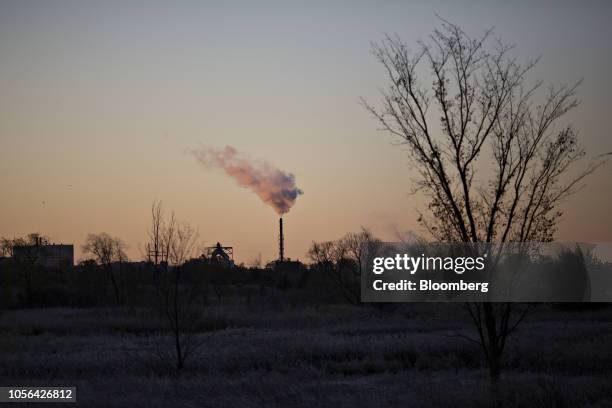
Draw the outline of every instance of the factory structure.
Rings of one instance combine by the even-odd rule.
[[[282,263],[283,261],[284,263],[284,239],[283,224],[283,220],[282,216],[279,220],[280,233],[279,236],[279,256],[278,261]]]
[[[36,237],[35,242],[27,245],[17,245],[13,247],[13,258],[16,262],[29,263],[35,264],[44,268],[65,270],[63,269],[71,268],[74,264],[74,246],[71,244],[61,244],[49,243],[41,237]]]
[[[233,257],[233,247],[223,246],[218,242],[215,246],[207,247],[202,255],[202,257],[208,264],[225,268],[233,268],[235,265]]]
[[[207,264],[224,268],[231,268],[235,267],[234,256],[234,248],[230,246],[223,246],[221,243],[217,242],[215,246],[205,248],[200,258]],[[285,249],[284,230],[283,219],[282,216],[279,220],[278,253],[278,258],[270,262],[266,265],[266,269],[279,270],[290,270],[302,268],[303,264],[297,260],[292,260],[285,256]]]
[[[274,270],[283,270],[287,271],[300,269],[304,265],[298,260],[292,260],[289,258],[285,257],[285,252],[284,229],[283,220],[282,216],[279,220],[279,254],[277,259],[267,264],[266,268]]]

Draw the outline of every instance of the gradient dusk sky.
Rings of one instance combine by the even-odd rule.
[[[410,46],[427,37],[438,23],[437,14],[461,26],[474,36],[493,25],[500,38],[517,46],[514,53],[520,60],[543,56],[532,78],[554,83],[570,83],[584,78],[579,95],[583,103],[568,116],[580,132],[589,157],[612,150],[611,118],[612,74],[612,1],[511,2],[361,2],[296,2],[10,1],[0,0],[0,236],[14,237],[36,231],[49,235],[54,242],[74,243],[78,252],[88,233],[105,231],[127,242],[131,259],[138,259],[145,242],[152,200],[162,200],[166,209],[198,229],[203,243],[233,245],[239,261],[250,262],[259,254],[267,261],[277,254],[277,214],[256,196],[219,172],[203,170],[189,151],[202,146],[233,146],[248,157],[265,160],[293,174],[304,193],[285,217],[286,253],[293,258],[303,258],[311,241],[333,239],[366,225],[384,239],[394,239],[395,231],[418,230],[416,210],[423,200],[409,194],[411,188],[407,157],[390,136],[377,131],[377,124],[359,103],[361,95],[376,105],[379,87],[385,86],[385,74],[371,53],[370,42],[380,40],[385,32],[399,34]],[[612,241],[612,166],[608,165],[591,178],[582,192],[568,201],[558,237],[567,240]]]

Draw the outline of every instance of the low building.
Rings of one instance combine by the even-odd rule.
[[[37,242],[36,244],[28,245],[20,245],[13,247],[13,257],[16,262],[21,263],[28,263],[40,266],[45,268],[60,269],[66,269],[74,266],[74,246],[65,244],[50,244],[42,242]]]

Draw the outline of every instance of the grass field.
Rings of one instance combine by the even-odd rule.
[[[174,371],[171,338],[162,332],[163,322],[146,310],[126,308],[82,309],[56,308],[3,311],[0,315],[0,384],[5,385],[76,385],[79,405],[88,407],[215,406],[247,407],[264,406],[323,406],[346,407],[397,406],[490,406],[489,382],[479,346],[460,337],[473,334],[460,305],[403,305],[390,311],[369,307],[332,306],[304,308],[234,305],[229,303],[206,306],[196,336],[201,345],[188,359],[180,377]],[[541,305],[521,327],[509,344],[500,391],[505,406],[567,407],[612,405],[612,309],[606,308],[593,311],[563,311]]]

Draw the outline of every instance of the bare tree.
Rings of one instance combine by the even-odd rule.
[[[97,234],[89,234],[82,248],[83,253],[93,256],[95,260],[105,271],[112,285],[114,292],[117,304],[123,304],[123,294],[120,286],[118,277],[113,269],[113,264],[118,263],[121,267],[121,263],[127,260],[127,256],[125,253],[126,246],[120,238],[113,237],[106,233],[101,233]]]
[[[348,233],[338,241],[314,242],[309,250],[308,255],[313,262],[315,267],[325,272],[329,278],[333,281],[340,293],[349,303],[358,304],[361,298],[360,285],[360,278],[366,267],[376,255],[381,247],[381,241],[373,236],[369,230],[364,228],[358,233]]]
[[[163,246],[163,209],[161,201],[154,201],[151,208],[151,224],[148,233],[149,242],[146,245],[146,259],[157,267],[164,258],[164,254],[162,250]]]
[[[0,239],[0,256],[5,257],[12,257],[13,255],[13,240],[3,237],[1,238]]]
[[[309,257],[313,263],[311,267],[325,274],[331,280],[342,297],[348,302],[352,304],[358,304],[360,299],[359,285],[356,280],[358,275],[355,265],[349,265],[348,259],[345,257],[346,253],[345,248],[336,241],[326,241],[324,242],[313,242],[308,252]]]
[[[414,192],[422,192],[429,200],[426,212],[420,214],[419,221],[435,240],[443,242],[551,242],[562,213],[559,208],[561,202],[579,189],[581,182],[602,163],[592,162],[575,171],[572,167],[586,155],[579,143],[577,133],[571,125],[560,123],[564,115],[578,105],[576,90],[579,84],[543,88],[543,82],[527,83],[527,75],[536,64],[537,59],[521,66],[510,54],[510,47],[492,38],[493,30],[488,30],[481,36],[472,38],[456,25],[443,20],[440,28],[434,30],[428,41],[418,43],[414,53],[396,36],[389,36],[373,47],[374,54],[385,69],[389,86],[382,93],[382,108],[376,108],[364,101],[364,105],[376,118],[384,131],[397,137],[408,152],[417,175],[414,179]],[[508,304],[467,304],[489,367],[492,382],[500,378],[502,354],[508,337],[525,316],[527,307]]]
[[[156,307],[168,324],[172,338],[174,353],[174,361],[178,374],[182,370],[188,357],[194,353],[200,345],[196,340],[197,325],[201,316],[200,310],[196,306],[196,300],[199,293],[199,283],[202,279],[192,279],[184,273],[184,265],[194,254],[198,244],[198,233],[186,223],[178,222],[173,213],[167,223],[163,218],[163,214],[160,203],[154,204],[152,214],[152,227],[150,233],[150,246],[156,255],[155,260],[156,265],[160,263],[165,267],[154,277],[158,303]]]
[[[364,273],[366,267],[372,263],[373,258],[377,255],[383,243],[377,238],[375,238],[369,229],[362,227],[360,232],[356,233],[347,233],[341,240],[343,245],[346,249],[348,256],[356,262],[360,274]]]

